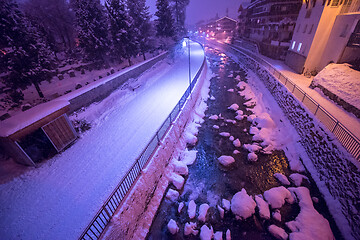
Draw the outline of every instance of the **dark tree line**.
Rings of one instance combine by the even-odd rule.
[[[185,9],[190,0],[157,0],[157,11],[155,15],[157,19],[153,22],[145,0],[106,0],[103,6],[99,0],[27,0],[19,6],[15,0],[0,0],[0,72],[7,73],[3,79],[6,85],[18,93],[18,89],[23,89],[32,84],[36,87],[40,97],[43,97],[39,84],[45,80],[50,80],[54,71],[61,60],[74,59],[97,63],[101,66],[110,62],[127,60],[131,66],[131,58],[140,54],[145,59],[145,53],[158,47],[159,39],[170,39],[175,42],[185,34]]]

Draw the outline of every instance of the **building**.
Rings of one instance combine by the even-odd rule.
[[[226,38],[231,37],[235,34],[237,25],[237,21],[229,17],[226,16],[198,27],[198,31],[202,34],[204,33],[210,37],[214,37],[220,40],[228,39]]]
[[[305,0],[302,5],[297,21],[296,28],[292,38],[290,47],[287,54],[285,63],[299,73],[304,73],[308,75],[315,75],[320,71],[328,64],[333,62],[338,63],[348,62],[356,59],[360,57],[360,8],[360,0],[325,0],[321,1],[311,0]]]
[[[253,0],[247,8],[246,11],[246,23],[244,25],[245,29],[240,37],[249,39],[249,40],[257,43],[262,54],[277,59],[285,59],[286,54],[292,35],[298,14],[301,7],[301,0]],[[239,18],[244,19],[244,10],[241,10]]]

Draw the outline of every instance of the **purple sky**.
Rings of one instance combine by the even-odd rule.
[[[241,3],[247,0],[190,0],[190,4],[187,8],[187,16],[186,23],[192,25],[201,20],[206,20],[215,17],[216,13],[218,13],[220,17],[225,16],[226,8],[229,8],[229,17],[236,18],[238,9]],[[150,10],[153,15],[156,10],[156,5],[155,7],[156,0],[147,0],[147,4],[150,6]]]

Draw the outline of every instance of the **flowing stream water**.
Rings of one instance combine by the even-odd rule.
[[[206,53],[211,65],[211,70],[219,76],[211,78],[210,96],[214,96],[215,100],[207,100],[208,108],[205,114],[204,122],[199,129],[198,142],[193,148],[198,151],[195,163],[189,167],[189,175],[185,178],[186,182],[178,200],[173,202],[164,198],[159,208],[148,235],[147,239],[151,240],[168,239],[199,239],[199,236],[183,236],[185,223],[190,221],[187,211],[187,204],[193,199],[197,205],[198,211],[200,204],[206,203],[210,205],[207,215],[206,225],[213,227],[214,231],[222,231],[225,240],[225,232],[230,228],[232,239],[274,239],[266,228],[273,223],[284,228],[284,223],[295,219],[300,210],[297,204],[286,204],[280,209],[281,215],[281,223],[272,218],[268,221],[260,218],[258,212],[246,220],[237,220],[231,211],[226,212],[222,220],[217,207],[223,198],[230,200],[234,194],[244,187],[249,195],[263,194],[268,189],[282,185],[273,177],[273,173],[282,173],[287,176],[294,172],[290,170],[284,151],[274,151],[271,155],[259,153],[257,162],[248,162],[247,157],[248,151],[244,148],[239,149],[240,153],[236,155],[232,154],[235,148],[230,140],[219,135],[219,130],[213,128],[213,124],[219,124],[222,132],[228,132],[243,143],[251,143],[252,136],[248,133],[251,123],[245,119],[235,124],[223,121],[219,122],[209,119],[209,116],[221,114],[224,119],[235,119],[235,113],[227,109],[232,103],[237,103],[245,114],[251,114],[243,104],[246,100],[242,96],[226,91],[231,88],[235,89],[237,82],[234,78],[239,74],[242,80],[246,80],[246,72],[241,67],[219,51],[209,48]],[[310,182],[302,184],[310,189],[311,196],[319,198],[319,202],[314,204],[316,210],[329,220],[334,234],[337,239],[342,238],[337,229],[321,195],[308,174],[303,173],[309,177]],[[235,157],[235,163],[228,167],[222,167],[216,159],[222,155],[227,155]],[[170,219],[174,219],[181,230],[173,236],[166,227]],[[185,206],[179,214],[177,210],[180,202],[184,202]],[[203,225],[195,217],[191,222],[197,222],[198,230]],[[228,77],[231,71],[234,77]]]

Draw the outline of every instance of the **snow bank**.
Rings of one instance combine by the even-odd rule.
[[[184,231],[184,235],[187,236],[191,234],[195,236],[199,234],[197,233],[200,231],[196,230],[197,224],[193,222],[187,223],[189,222],[185,223]]]
[[[360,72],[355,70],[351,68],[349,64],[329,64],[321,71],[314,77],[312,84],[315,86],[320,85],[328,90],[342,99],[346,102],[360,109],[360,94],[359,96],[360,88]]]
[[[286,224],[288,228],[293,232],[288,236],[292,240],[300,240],[304,239],[311,240],[322,239],[327,240],[331,240],[335,239],[332,232],[328,221],[320,214],[315,210],[311,198],[310,193],[308,189],[304,187],[300,187],[296,188],[288,188],[296,197],[300,207],[300,212],[294,221],[287,222]]]
[[[206,215],[209,208],[209,205],[205,203],[203,204],[201,204],[199,208],[199,211],[198,220],[202,222],[205,222],[206,218]]]
[[[284,205],[285,201],[291,204],[294,202],[294,199],[291,194],[290,191],[283,186],[279,186],[281,187],[277,187],[271,188],[271,189],[264,192],[264,197],[265,199],[269,204],[272,208],[280,208]]]
[[[259,196],[255,196],[255,200],[257,207],[259,210],[259,214],[261,218],[266,219],[270,219],[270,212],[269,205],[263,198]]]
[[[177,225],[176,221],[175,221],[172,219],[171,218],[167,225],[169,232],[174,235],[175,234],[179,231],[179,227]]]
[[[268,229],[272,236],[273,236],[277,239],[282,240],[286,240],[288,238],[288,234],[285,231],[285,230],[275,225],[270,225]]]
[[[219,157],[218,160],[220,163],[221,164],[224,166],[228,166],[236,161],[235,160],[232,156],[228,156],[222,155],[224,156]]]
[[[309,179],[305,176],[301,174],[297,173],[294,173],[289,176],[291,180],[295,185],[295,186],[299,187],[302,184],[303,180],[307,180]]]
[[[290,183],[287,177],[281,173],[276,173],[275,172],[274,177],[284,185],[290,185]]]
[[[195,217],[196,211],[196,202],[195,204],[194,200],[192,200],[189,202],[188,209],[188,214],[190,219],[193,219]]]
[[[212,239],[214,234],[213,231],[213,227],[209,228],[205,225],[203,225],[200,230],[200,239],[203,240],[210,240]]]
[[[236,216],[236,217],[241,219],[245,219],[251,216],[255,213],[255,210],[256,204],[252,197],[248,195],[244,187],[241,191],[236,193],[233,197],[231,201],[231,210]]]

